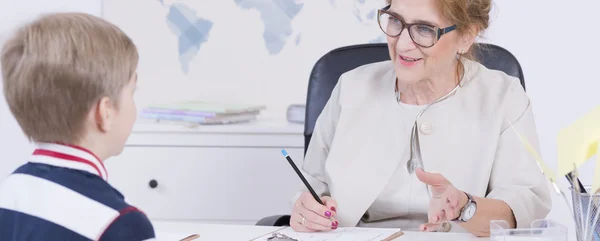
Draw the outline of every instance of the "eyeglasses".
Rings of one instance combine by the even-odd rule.
[[[403,30],[407,28],[412,41],[419,46],[426,48],[432,47],[441,37],[443,35],[456,29],[456,25],[451,26],[444,28],[439,28],[431,24],[419,23],[408,24],[394,13],[387,11],[391,8],[389,4],[387,7],[378,10],[378,23],[382,31],[387,35],[391,37],[396,37],[400,36]]]

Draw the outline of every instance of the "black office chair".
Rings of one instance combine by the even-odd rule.
[[[305,144],[304,151],[306,153],[313,131],[315,123],[322,110],[330,97],[332,91],[337,83],[339,78],[343,73],[365,64],[388,60],[390,59],[388,48],[386,43],[377,43],[373,44],[364,44],[342,47],[333,50],[321,57],[314,66],[310,75],[306,105],[306,109],[304,133]],[[480,43],[478,47],[474,49],[474,53],[479,62],[488,68],[502,71],[509,75],[519,78],[522,86],[525,90],[525,84],[522,69],[516,57],[504,48],[491,44]],[[285,226],[289,225],[290,215],[278,215],[263,218],[255,225],[262,226]]]

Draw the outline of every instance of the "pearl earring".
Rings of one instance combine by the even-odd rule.
[[[466,52],[462,49],[461,48],[460,53],[461,55],[465,53]]]

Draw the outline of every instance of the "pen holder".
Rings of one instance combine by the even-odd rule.
[[[567,227],[551,220],[543,219],[535,220],[531,223],[530,228],[526,228],[510,229],[508,223],[503,220],[492,220],[490,223],[490,241],[509,241],[526,240],[530,241],[534,240],[545,241],[567,241]]]
[[[592,189],[586,186],[586,193],[577,192],[571,188],[573,208],[576,230],[577,241],[600,241],[600,219],[599,211],[600,205],[600,194],[596,194],[590,195]]]

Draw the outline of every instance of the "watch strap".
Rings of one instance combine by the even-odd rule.
[[[460,214],[459,216],[452,220],[450,221],[457,221],[464,222],[465,220],[463,218],[465,208],[469,206],[472,202],[473,203],[477,204],[476,203],[473,197],[469,194],[465,192],[463,192],[467,197],[468,198],[467,202],[463,208],[461,209]]]

